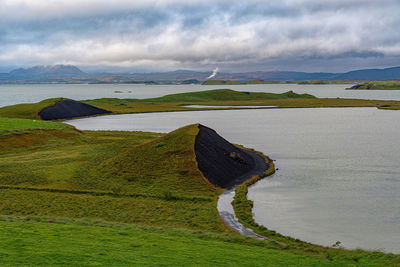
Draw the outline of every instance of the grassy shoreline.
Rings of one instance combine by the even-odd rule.
[[[242,106],[267,106],[264,108],[311,108],[334,107],[374,107],[380,109],[400,110],[400,101],[388,100],[371,100],[355,99],[333,98],[319,98],[306,94],[297,94],[291,91],[280,94],[267,93],[245,92],[241,92],[228,89],[218,89],[205,91],[168,95],[159,98],[139,99],[129,99],[107,98],[80,101],[93,106],[110,111],[114,114],[125,114],[142,113],[161,112],[184,111],[215,110],[226,110],[238,108]],[[41,110],[53,104],[62,98],[44,100],[38,103],[13,105],[0,108],[0,117],[33,119],[34,120],[39,119],[38,114]],[[186,107],[188,105],[223,106],[235,106],[235,108],[217,107],[194,108]]]

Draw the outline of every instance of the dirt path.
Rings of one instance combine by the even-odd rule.
[[[235,191],[236,187],[231,189],[227,190],[219,196],[217,207],[220,216],[225,223],[231,228],[242,235],[255,238],[262,240],[272,240],[256,233],[251,229],[247,228],[242,224],[239,221],[235,214],[232,204],[233,199],[235,195]]]

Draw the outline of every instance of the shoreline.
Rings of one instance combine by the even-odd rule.
[[[226,226],[230,227],[234,231],[244,236],[251,237],[261,240],[265,240],[275,242],[274,240],[261,234],[256,232],[256,230],[249,227],[244,224],[242,219],[238,216],[234,205],[237,192],[236,192],[239,187],[246,184],[253,184],[259,180],[275,173],[275,167],[273,161],[262,153],[249,148],[246,148],[242,146],[238,146],[239,149],[252,157],[256,161],[262,160],[264,164],[256,164],[253,169],[234,181],[235,183],[233,184],[218,197],[217,208],[220,218]]]
[[[255,233],[253,229],[245,227],[242,223],[240,223],[234,211],[232,204],[235,194],[236,187],[231,188],[225,191],[218,197],[217,208],[220,217],[224,224],[229,227],[234,231],[244,236],[256,238],[256,239],[272,241],[272,240],[259,234]]]

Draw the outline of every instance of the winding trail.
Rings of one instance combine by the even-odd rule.
[[[232,204],[235,194],[235,187],[227,190],[219,196],[218,201],[217,208],[221,218],[225,223],[227,225],[235,231],[242,235],[255,238],[261,240],[272,240],[256,233],[250,228],[246,228],[243,224],[241,224],[235,214]]]

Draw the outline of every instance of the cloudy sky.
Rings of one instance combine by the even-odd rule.
[[[400,2],[396,0],[267,0],[226,1],[210,0],[56,0],[0,0],[0,71],[5,71],[18,66],[27,67],[35,65],[74,64],[88,70],[155,71],[182,69],[209,70],[218,66],[222,71],[286,70],[311,71],[344,71],[360,68],[400,66]]]

